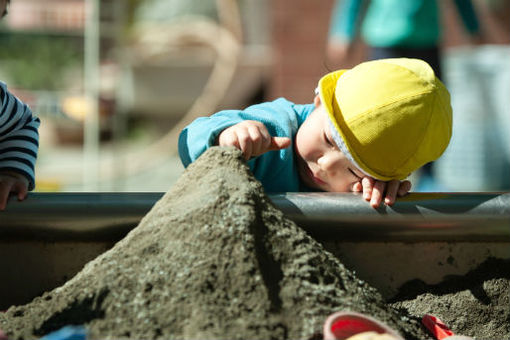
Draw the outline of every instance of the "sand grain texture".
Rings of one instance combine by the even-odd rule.
[[[327,315],[338,310],[349,309],[369,314],[400,330],[408,338],[425,338],[423,331],[415,321],[397,312],[384,302],[380,294],[348,270],[332,255],[273,206],[242,160],[240,152],[232,148],[211,148],[186,170],[180,179],[131,232],[111,249],[86,265],[83,270],[63,286],[45,294],[26,305],[11,308],[0,317],[0,327],[13,339],[38,337],[69,324],[86,324],[92,338],[177,339],[320,339],[322,325]]]
[[[510,260],[489,258],[482,264],[465,275],[447,277],[441,283],[434,285],[429,285],[417,280],[411,281],[402,287],[393,306],[397,308],[403,308],[416,317],[421,317],[426,314],[431,314],[440,318],[454,333],[474,337],[478,339],[510,339]]]

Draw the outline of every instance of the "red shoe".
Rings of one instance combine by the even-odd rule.
[[[356,335],[360,335],[360,339],[386,339],[405,340],[400,334],[383,323],[371,317],[359,313],[353,312],[341,311],[331,315],[326,319],[323,330],[323,340],[341,340],[348,339]],[[366,333],[365,337],[360,334],[362,333]]]

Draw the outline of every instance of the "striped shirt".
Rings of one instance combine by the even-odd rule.
[[[35,173],[34,169],[39,145],[38,139],[38,128],[40,124],[39,118],[33,115],[29,107],[7,91],[7,87],[4,82],[0,82],[0,171],[9,170],[23,175],[29,180],[29,185],[28,190],[33,190],[35,185]]]

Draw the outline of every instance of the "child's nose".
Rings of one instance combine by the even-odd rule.
[[[338,160],[338,158],[333,156],[329,153],[325,153],[319,158],[317,162],[320,168],[324,171],[330,173],[336,171],[336,167]]]

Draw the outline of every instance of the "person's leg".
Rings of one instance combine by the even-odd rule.
[[[426,61],[432,68],[439,79],[442,79],[442,74],[440,58],[440,51],[439,47],[423,48],[392,47],[370,47],[369,58],[371,60],[390,58],[400,58],[398,57],[413,58],[420,59]]]
[[[370,47],[368,56],[369,60],[374,60],[392,58],[396,58],[403,57],[403,56],[398,48],[386,47]]]

